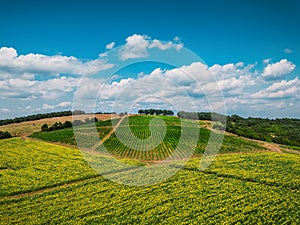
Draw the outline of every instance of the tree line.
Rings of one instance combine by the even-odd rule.
[[[37,114],[21,117],[17,117],[13,119],[8,119],[0,120],[0,126],[14,123],[18,123],[27,121],[31,121],[48,118],[57,117],[67,116],[76,115],[80,115],[85,114],[85,112],[81,110],[76,110],[72,111],[71,110],[67,111],[55,112],[41,114]]]
[[[59,130],[67,128],[72,128],[74,126],[78,126],[80,125],[93,123],[98,122],[98,119],[96,117],[89,119],[90,118],[86,118],[84,121],[78,120],[74,120],[73,123],[70,121],[65,121],[64,123],[58,122],[56,122],[51,126],[49,128],[48,124],[43,124],[41,127],[41,131],[43,132]]]
[[[226,119],[226,116],[213,112],[191,112],[179,111],[177,114],[178,117],[190,119],[201,120],[206,120],[210,121],[214,120],[215,121],[219,121],[225,123]]]
[[[152,115],[174,115],[174,112],[170,110],[162,109],[164,110],[158,109],[139,109],[138,112],[139,114]]]
[[[252,117],[244,118],[237,115],[227,116],[212,112],[187,112],[181,111],[176,114],[182,118],[186,118],[190,119],[201,120],[218,121],[220,125],[226,126],[226,131],[245,137],[264,141],[273,142],[286,145],[295,146],[300,146],[300,119],[284,118],[279,119],[257,118]]]
[[[284,118],[279,119],[257,118],[250,117],[246,118],[241,117],[237,115],[234,115],[227,117],[226,131],[242,136],[255,139],[287,145],[294,146],[300,146],[300,119]]]

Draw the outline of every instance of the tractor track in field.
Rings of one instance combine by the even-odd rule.
[[[139,167],[134,166],[132,167],[122,169],[105,172],[102,174],[95,174],[90,176],[75,180],[67,181],[64,183],[59,183],[55,185],[48,187],[50,186],[41,187],[40,189],[34,190],[28,190],[27,192],[21,193],[12,194],[5,196],[1,196],[0,198],[0,202],[4,200],[18,199],[32,196],[41,195],[45,193],[49,192],[66,188],[80,184],[84,185],[84,184],[95,181],[100,178],[104,175],[116,174],[119,173],[132,170],[139,169]]]
[[[127,116],[123,116],[114,127],[113,126],[110,132],[109,130],[109,133],[97,143],[93,146],[90,148],[91,152],[93,152],[108,139],[115,131],[120,125],[125,118],[127,118]]]

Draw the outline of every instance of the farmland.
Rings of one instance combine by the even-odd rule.
[[[71,145],[76,145],[76,142],[73,130],[73,128],[67,128],[69,129],[65,129],[48,132],[37,132],[33,133],[30,137],[39,139],[50,142],[59,142]],[[116,123],[119,119],[117,117],[116,119],[110,120],[100,121],[96,123],[97,131],[100,137],[96,137],[97,140],[100,138],[101,139],[107,135],[108,133],[112,128],[112,123]],[[76,127],[77,132],[80,132],[80,136],[84,139],[87,144],[94,138],[95,139],[95,137],[92,137],[88,134],[94,129],[94,124],[89,124],[85,125],[82,125],[78,127]]]
[[[175,117],[161,116],[132,116],[124,119],[117,129],[119,136],[114,132],[103,144],[106,150],[111,154],[117,156],[149,161],[165,159],[171,155],[178,144],[181,136],[184,136],[183,141],[175,156],[173,157],[182,158],[189,152],[194,152],[194,156],[199,156],[205,151],[210,135],[210,130],[206,128],[208,126],[207,122],[201,122],[189,120],[181,120]],[[251,152],[265,150],[265,148],[254,141],[230,135],[225,135],[223,143],[219,153],[238,152]],[[65,129],[57,131],[38,133],[34,133],[31,137],[37,138],[48,141],[59,142],[70,144],[76,144],[72,129]],[[140,143],[139,139],[145,139],[152,135],[149,126],[150,121],[156,118],[162,119],[166,125],[166,134],[164,137],[160,137],[161,134],[159,125],[154,125],[153,136],[156,138],[152,141],[161,139],[162,141],[155,146],[145,146],[145,143]],[[111,126],[117,123],[119,119],[114,119],[111,123],[110,120],[100,122],[96,124],[99,137],[95,137],[101,139],[112,129]],[[88,129],[83,127],[77,128],[77,131],[81,133],[76,137],[91,141],[86,141],[87,144],[95,142],[94,137],[90,137],[88,134]],[[120,139],[131,140],[132,138],[131,146],[128,146],[121,141]],[[97,150],[101,153],[103,146],[100,146]],[[130,134],[130,130],[136,139],[129,136]],[[85,128],[87,132],[83,132]],[[193,141],[196,145],[192,145]],[[137,143],[132,143],[134,140]]]
[[[300,180],[300,156],[295,154],[267,152],[256,152],[245,154],[226,154],[218,156],[208,170],[199,171],[198,167],[201,157],[196,157],[190,160],[185,167],[176,174],[164,181],[150,186],[132,187],[121,184],[115,183],[97,174],[85,162],[77,149],[60,146],[34,140],[26,140],[19,138],[15,138],[0,141],[1,164],[0,209],[1,213],[0,222],[2,224],[108,224],[243,224],[300,224],[299,186]],[[99,160],[112,163],[111,157],[99,155]],[[137,161],[127,159],[126,163],[134,165],[147,166]],[[120,173],[117,167],[113,169],[112,176]],[[135,176],[135,171],[128,170],[127,176]],[[177,167],[177,161],[168,166]]]
[[[47,118],[33,121],[29,121],[17,123],[9,124],[0,126],[0,130],[2,131],[6,131],[13,135],[14,136],[20,136],[29,135],[33,133],[34,132],[38,132],[41,130],[41,126],[44,124],[48,124],[50,126],[54,124],[56,122],[60,122],[64,123],[66,121],[72,121],[73,117],[71,116],[63,116],[59,117]],[[86,114],[84,115],[76,115],[76,119],[81,120],[83,120],[87,118],[92,118],[96,117],[99,120],[105,120],[118,117],[118,115],[116,114]]]

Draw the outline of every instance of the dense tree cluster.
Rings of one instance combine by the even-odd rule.
[[[147,114],[154,115],[174,115],[174,112],[173,111],[164,109],[165,110],[157,109],[142,109],[138,110],[139,115],[140,114],[142,114],[149,115]]]
[[[190,119],[201,120],[206,120],[213,121],[211,120],[218,121],[225,123],[226,119],[226,116],[213,112],[190,112],[180,111],[177,113],[178,117]]]
[[[243,118],[237,115],[227,117],[227,123],[226,130],[229,132],[234,133],[238,135],[246,137],[265,141],[269,141],[281,144],[289,145],[294,146],[300,146],[300,119],[293,119],[285,118],[279,119],[257,118],[250,117],[246,118]]]
[[[294,146],[300,146],[300,119],[293,119],[285,118],[279,119],[257,118],[250,117],[246,118],[241,117],[237,115],[227,116],[215,113],[205,112],[200,112],[198,113],[181,111],[177,113],[179,117],[192,119],[199,120],[212,120],[221,122],[225,126],[226,122],[226,131],[242,136],[250,138],[282,144]]]
[[[18,123],[26,121],[32,121],[42,119],[55,117],[70,116],[73,114],[74,115],[80,115],[85,114],[85,112],[81,110],[76,110],[72,112],[71,110],[67,111],[55,112],[48,113],[31,115],[22,117],[17,117],[13,119],[10,119],[0,120],[0,126],[3,125],[15,123]]]
[[[13,137],[12,136],[9,132],[5,131],[6,132],[0,131],[0,139],[5,139]]]
[[[83,121],[79,120],[74,120],[73,123],[69,121],[65,121],[64,123],[59,122],[55,122],[52,126],[49,127],[47,124],[43,124],[41,127],[41,131],[44,132],[49,131],[53,131],[68,128],[70,128],[74,126],[77,126],[85,124],[93,123],[98,122],[98,120],[95,116],[95,118],[90,118],[92,119],[87,118]]]

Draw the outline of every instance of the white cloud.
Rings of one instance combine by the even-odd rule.
[[[269,64],[271,60],[271,58],[266,58],[268,59],[264,59],[263,62],[265,64]]]
[[[2,108],[1,112],[2,111],[3,113],[7,113],[12,111],[11,110],[7,108]]]
[[[3,65],[10,65],[17,56],[17,51],[13,48],[2,47],[1,49],[0,47],[0,66]]]
[[[113,65],[105,62],[104,60],[98,59],[87,61],[85,62],[76,58],[72,56],[64,56],[60,55],[48,56],[40,54],[35,54],[31,53],[26,55],[18,55],[16,49],[3,47],[0,50],[0,71],[9,73],[13,76],[15,73],[18,77],[20,73],[21,74],[36,74],[36,73],[49,75],[68,74],[76,75],[93,74],[97,73],[97,72],[111,68]]]
[[[168,43],[163,43],[160,41],[156,39],[155,38],[149,46],[149,48],[157,48],[161,50],[166,50],[171,48],[173,44],[171,41],[167,42]]]
[[[70,93],[74,91],[79,82],[79,78],[66,77],[64,75],[63,77],[51,79],[43,81],[34,80],[34,81],[16,78],[9,79],[2,81],[0,79],[0,91],[2,99],[17,99],[21,100],[44,99],[55,99],[61,97],[67,93]]]
[[[288,48],[286,48],[285,47],[284,52],[288,54],[292,53],[292,50]]]
[[[42,108],[46,110],[51,109],[49,110],[60,108],[66,108],[72,106],[72,103],[70,102],[63,102],[59,103],[55,105],[53,105],[43,104]]]
[[[291,61],[290,63],[287,59],[283,59],[278,62],[271,64],[269,64],[265,67],[263,72],[262,75],[266,80],[272,80],[281,79],[285,77],[285,75],[289,74],[290,73],[294,70],[296,66]]]
[[[115,42],[112,42],[106,45],[106,49],[110,50],[115,46]]]
[[[200,103],[202,107],[207,106],[207,99],[211,100],[212,96],[215,98],[220,97],[215,94],[218,92],[218,84],[214,79],[207,66],[199,62],[169,70],[164,70],[157,68],[150,73],[136,78],[130,78],[122,79],[116,82],[106,85],[101,88],[101,93],[99,99],[104,102],[97,103],[107,106],[112,105],[121,105],[126,106],[130,105],[134,102],[138,102],[141,104],[148,104],[148,107],[152,106],[153,108],[155,104],[164,104],[179,105],[179,110],[193,110],[193,106],[194,102]],[[214,109],[220,108],[220,104],[217,102],[209,102]]]
[[[265,89],[263,90],[261,90],[251,95],[251,98],[259,98],[270,99],[274,98],[275,99],[284,98],[299,97],[300,86],[300,82],[298,78],[299,77],[297,77],[292,80],[289,81],[283,80],[279,82],[274,83]]]
[[[173,48],[177,50],[180,50],[183,46],[183,44],[179,42],[179,38],[177,37],[173,38],[174,42],[171,41],[167,42],[163,42],[159,40],[156,39],[152,40],[149,36],[145,35],[135,34],[131,36],[129,36],[126,40],[126,44],[120,49],[119,53],[121,60],[124,60],[138,58],[144,58],[148,56],[149,54],[148,49],[157,48],[161,50],[167,50]]]
[[[141,35],[135,34],[131,36],[130,36],[126,39],[126,43],[120,50],[120,58],[123,60],[138,58],[143,58],[148,56],[148,52],[147,50],[149,43],[148,38],[149,40],[149,37],[145,35]]]
[[[239,62],[235,64],[236,69],[237,68],[240,67],[244,67],[244,63],[243,62]]]
[[[121,75],[112,82],[108,82],[104,77],[100,78],[97,76],[75,77],[86,74],[95,74],[99,71],[113,67],[107,60],[115,60],[116,54],[111,58],[111,51],[100,54],[98,59],[85,61],[77,58],[59,55],[51,56],[36,54],[19,55],[15,49],[3,47],[0,51],[0,92],[2,109],[0,109],[0,116],[15,112],[7,111],[13,109],[15,105],[19,105],[18,112],[27,113],[48,110],[58,110],[70,107],[74,93],[82,98],[75,107],[92,112],[96,97],[102,101],[97,104],[99,111],[111,111],[114,105],[116,111],[130,111],[127,107],[131,106],[136,109],[146,107],[155,107],[185,110],[194,110],[197,106],[199,111],[208,110],[216,110],[222,106],[223,102],[207,102],[219,96],[213,95],[219,87],[224,94],[226,106],[232,112],[236,113],[245,112],[250,114],[254,112],[265,112],[266,107],[290,110],[295,114],[299,114],[300,102],[300,82],[298,77],[287,80],[282,80],[285,76],[295,70],[296,65],[286,59],[281,60],[275,63],[271,63],[271,59],[262,60],[265,65],[263,71],[258,71],[256,63],[248,65],[239,61],[222,65],[216,64],[209,67],[201,62],[196,62],[177,68],[168,70],[157,68],[147,74],[142,71],[130,78],[122,79]],[[106,45],[107,50],[114,48],[117,52],[117,56],[122,60],[137,58],[144,58],[153,53],[170,50],[175,54],[175,50],[179,50],[184,46],[176,36],[172,41],[164,42],[145,35],[134,34],[126,39],[126,44],[116,50],[114,41]],[[276,80],[271,85],[267,80]],[[81,84],[78,89],[76,89],[79,83]],[[211,95],[210,99],[205,94]]]
[[[177,44],[170,41],[165,43],[160,41],[156,39],[154,39],[149,46],[149,48],[157,48],[161,50],[167,50],[173,48],[177,49],[175,50],[180,50],[183,46],[182,42]]]

